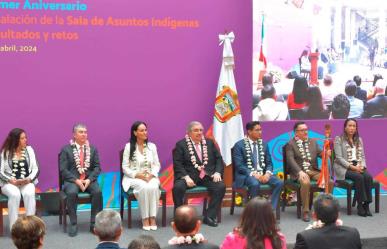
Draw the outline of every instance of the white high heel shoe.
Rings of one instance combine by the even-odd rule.
[[[152,227],[153,226],[143,226],[142,229],[146,231],[150,231]]]

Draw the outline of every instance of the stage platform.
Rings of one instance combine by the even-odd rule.
[[[359,231],[363,242],[363,249],[376,249],[387,248],[387,196],[381,196],[381,203],[380,213],[375,214],[373,205],[371,206],[374,216],[365,218],[354,215],[348,216],[346,213],[345,198],[340,198],[341,208],[341,218],[345,225],[356,227]],[[89,212],[79,212],[79,232],[77,237],[73,238],[68,237],[67,234],[63,233],[62,227],[58,225],[58,216],[44,216],[43,218],[47,225],[47,233],[45,237],[43,249],[70,249],[75,248],[80,249],[95,248],[98,242],[96,237],[88,232],[89,228]],[[173,207],[168,207],[168,226],[164,228],[160,227],[157,231],[152,231],[146,232],[140,229],[140,218],[138,210],[133,210],[133,228],[128,230],[125,215],[124,226],[124,231],[120,240],[120,246],[126,248],[131,240],[141,234],[149,234],[156,238],[156,239],[162,247],[166,246],[168,241],[173,235],[169,222],[172,217]],[[201,231],[210,242],[217,244],[221,244],[226,234],[231,231],[237,224],[243,208],[237,207],[233,216],[229,215],[229,208],[222,208],[222,222],[217,229],[203,225]],[[308,224],[296,218],[296,207],[288,207],[285,212],[281,212],[281,220],[279,225],[282,232],[286,237],[288,248],[292,248],[295,241],[297,232],[302,231]],[[9,232],[8,223],[8,217],[5,215],[5,226],[6,232],[5,236],[0,238],[0,248],[5,249],[14,248]],[[201,206],[197,206],[198,211],[201,212]],[[356,213],[356,208],[353,208],[353,212]],[[158,223],[161,224],[161,218]]]

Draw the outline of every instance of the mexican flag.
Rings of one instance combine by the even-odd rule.
[[[242,119],[240,111],[240,106],[237,93],[233,70],[234,68],[234,57],[231,45],[235,37],[232,32],[224,35],[219,35],[220,44],[223,45],[223,59],[219,79],[215,103],[215,107],[213,129],[213,136],[219,147],[223,160],[226,165],[232,164],[231,149],[237,141],[243,138],[243,128]]]
[[[266,49],[264,45],[265,43],[265,33],[264,18],[264,14],[262,14],[262,18],[261,33],[261,43],[260,52],[259,61],[263,62],[265,69],[267,68],[267,60],[265,55],[266,53]]]

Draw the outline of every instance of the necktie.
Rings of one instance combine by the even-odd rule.
[[[79,157],[80,161],[80,165],[83,169],[84,165],[84,155],[83,146],[80,146]],[[85,173],[83,173],[80,175],[80,179],[83,180],[85,179]]]
[[[257,169],[258,161],[258,154],[257,143],[255,142],[253,142],[253,159],[254,169]]]
[[[200,161],[202,161],[202,154],[199,146],[201,145],[199,144],[195,144],[195,149],[197,154]]]
[[[199,146],[201,145],[199,144],[195,144],[195,149],[197,154],[200,161],[202,161],[202,154]],[[205,171],[206,170],[202,169],[201,168],[199,176],[202,180],[205,176]]]

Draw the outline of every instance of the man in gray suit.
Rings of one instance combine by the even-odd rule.
[[[322,151],[315,141],[308,138],[308,128],[305,122],[299,121],[294,126],[295,137],[289,141],[289,142],[286,146],[286,161],[292,178],[300,183],[301,187],[301,198],[303,213],[303,219],[306,223],[310,221],[309,212],[309,202],[310,184],[311,180],[317,181],[320,176],[320,169],[318,168],[317,157],[321,157]],[[333,182],[329,181],[329,192],[331,193],[333,189]],[[327,155],[330,156],[330,150]]]
[[[76,124],[73,128],[73,140],[71,140],[69,144],[63,147],[60,153],[60,171],[64,184],[63,188],[67,198],[67,207],[71,224],[68,231],[69,236],[73,237],[77,235],[77,217],[76,213],[77,205],[77,198],[79,191],[90,193],[92,202],[91,205],[91,218],[90,231],[93,233],[96,214],[102,210],[102,195],[97,180],[101,170],[98,153],[94,146],[89,145],[87,138],[87,129],[85,125],[81,124]]]

